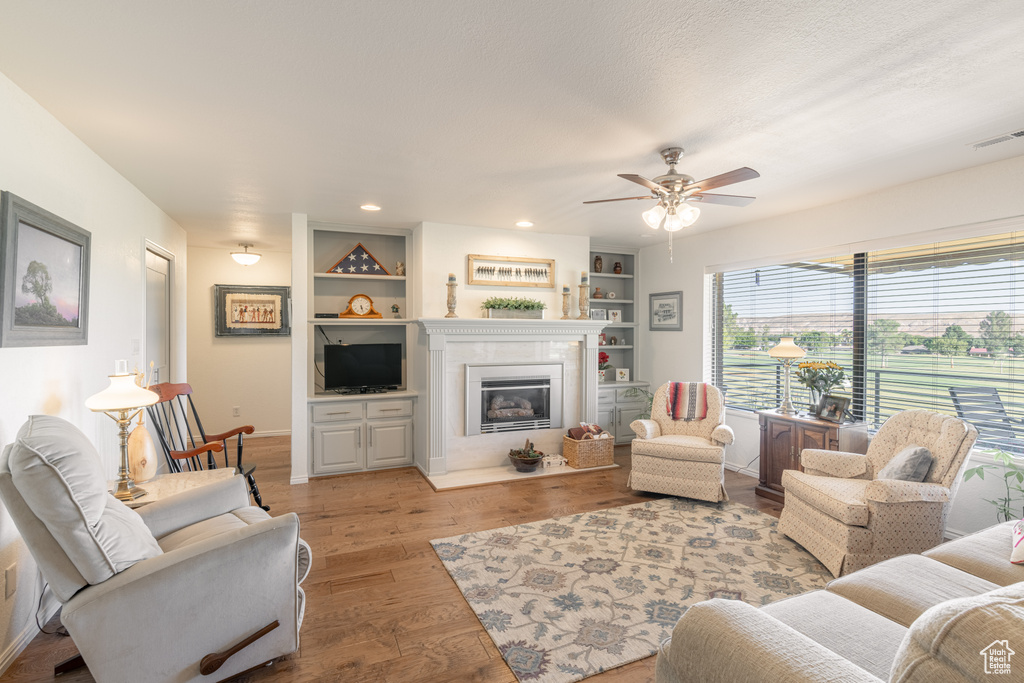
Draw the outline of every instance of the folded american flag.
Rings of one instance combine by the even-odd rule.
[[[669,382],[667,397],[667,412],[671,419],[688,421],[705,419],[707,414],[707,383]]]

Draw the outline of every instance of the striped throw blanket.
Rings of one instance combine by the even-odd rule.
[[[688,421],[705,419],[707,415],[707,383],[669,382],[667,396],[667,412],[671,419]]]

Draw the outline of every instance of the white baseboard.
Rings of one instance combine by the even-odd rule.
[[[298,477],[293,477],[289,480],[291,485],[305,484],[309,482],[309,476],[300,476]]]
[[[259,431],[247,436],[247,438],[273,437],[274,436],[291,436],[291,430],[273,430],[271,431]]]
[[[24,628],[0,656],[0,674],[1,676],[40,632],[33,618]],[[44,624],[49,621],[61,606],[59,602],[53,594],[48,592],[43,602],[43,613],[45,617],[41,619]]]
[[[752,470],[744,466],[735,465],[727,462],[724,466],[727,469],[759,480],[760,474],[758,471]]]

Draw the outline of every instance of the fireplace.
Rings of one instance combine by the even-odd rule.
[[[466,365],[466,435],[473,435],[512,431],[562,428],[562,385],[563,369],[562,364]]]

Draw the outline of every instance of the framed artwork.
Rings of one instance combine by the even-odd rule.
[[[290,287],[279,286],[215,285],[215,336],[252,336],[257,335],[290,336]]]
[[[592,320],[607,320],[607,309],[595,308],[597,309],[592,308],[589,313]]]
[[[649,329],[653,331],[682,331],[682,291],[675,292],[650,293],[650,306]]]
[[[819,409],[818,418],[837,423],[841,423],[844,415],[851,401],[849,397],[838,396],[830,394],[826,394],[822,400]]]
[[[616,381],[622,381],[626,382],[630,381],[630,370],[627,368],[620,368],[616,370]]]
[[[28,346],[84,345],[88,343],[88,316],[91,244],[91,233],[9,192],[0,194],[0,313],[0,347]]]
[[[601,333],[598,335],[598,339],[599,337],[598,345],[603,346],[607,344],[606,333]]]
[[[554,280],[555,260],[523,257],[489,256],[472,254],[467,256],[467,285],[476,285],[555,288]]]
[[[622,309],[610,309],[608,312],[610,322],[615,323],[622,323]]]

